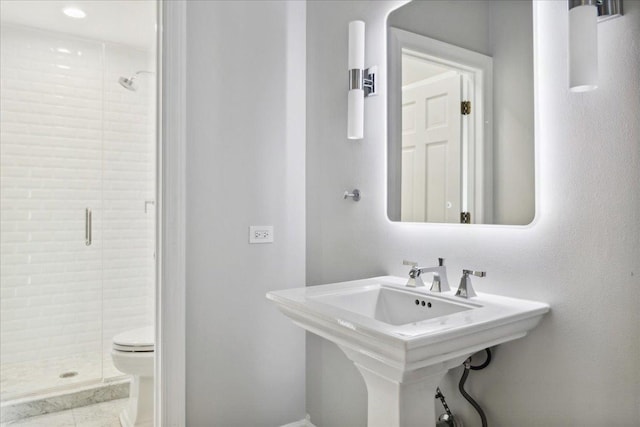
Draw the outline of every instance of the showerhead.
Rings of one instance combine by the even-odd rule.
[[[138,77],[139,74],[153,74],[153,72],[149,71],[140,70],[130,77],[129,78],[122,76],[118,80],[121,86],[128,90],[135,91],[137,90],[137,88],[134,84],[134,80]]]
[[[135,76],[133,76],[129,78],[125,77],[120,77],[118,81],[119,81],[120,85],[126,89],[133,91],[136,91],[137,88],[134,86],[134,82]]]

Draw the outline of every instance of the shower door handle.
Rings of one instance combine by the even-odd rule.
[[[92,243],[92,213],[91,209],[87,208],[85,210],[85,242],[86,246],[90,246]]]

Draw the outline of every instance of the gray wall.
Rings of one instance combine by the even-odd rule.
[[[484,405],[491,426],[632,426],[640,420],[640,309],[640,126],[638,115],[640,60],[640,2],[625,1],[625,17],[599,25],[600,65],[600,88],[593,93],[573,94],[568,92],[566,1],[539,2],[536,35],[538,92],[537,105],[537,215],[531,227],[416,225],[389,222],[386,217],[385,99],[384,78],[380,95],[365,101],[365,140],[356,142],[346,140],[346,44],[348,20],[363,19],[367,25],[366,65],[385,65],[384,31],[387,12],[403,2],[308,2],[307,26],[308,78],[320,89],[307,97],[307,283],[317,284],[384,274],[406,275],[401,260],[434,261],[439,255],[447,258],[452,283],[457,281],[461,268],[486,269],[489,277],[474,280],[477,290],[549,302],[553,310],[528,337],[497,347],[493,364],[486,370],[472,373],[467,388]],[[356,370],[334,345],[308,334],[307,349],[307,410],[317,427],[366,426],[366,390]],[[480,425],[477,417],[454,387],[462,371],[455,369],[441,385],[452,409],[464,417],[465,425]],[[341,192],[358,186],[364,198],[358,203],[342,200]]]
[[[305,166],[304,162],[305,90],[305,2],[233,2],[189,1],[187,13],[188,44],[187,61],[188,140],[187,145],[187,336],[187,424],[192,427],[217,426],[278,426],[304,418],[304,333],[281,314],[264,297],[269,290],[301,286],[304,282],[305,242]],[[248,245],[248,226],[274,224],[275,244]]]

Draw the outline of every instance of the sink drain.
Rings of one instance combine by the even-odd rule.
[[[78,375],[78,372],[74,371],[68,371],[70,372],[65,372],[59,375],[60,378],[70,378],[74,377]]]

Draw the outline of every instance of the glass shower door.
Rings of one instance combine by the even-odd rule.
[[[123,377],[111,361],[112,338],[123,331],[154,325],[155,250],[156,54],[153,33],[144,39],[119,41],[99,40],[84,34],[63,34],[57,29],[38,29],[6,21],[8,14],[1,14],[0,49],[0,400],[5,401],[65,390],[80,384],[99,385]],[[132,2],[148,12],[141,26],[152,32],[156,6],[155,2]],[[135,84],[124,88],[118,81],[135,76]]]
[[[151,50],[105,43],[103,178],[103,237],[102,241],[103,257],[103,321],[104,377],[106,381],[122,375],[114,366],[111,359],[112,340],[115,335],[129,330],[154,325],[155,265],[154,255],[155,243],[155,106],[155,54]],[[128,77],[139,71],[132,91],[118,83],[121,77]]]
[[[0,75],[1,79],[0,128],[0,288],[0,322],[1,400],[7,400],[83,382],[93,382],[102,378],[102,253],[101,247],[103,138],[102,111],[103,49],[101,44],[63,37],[53,37],[48,33],[17,26],[2,25]]]

